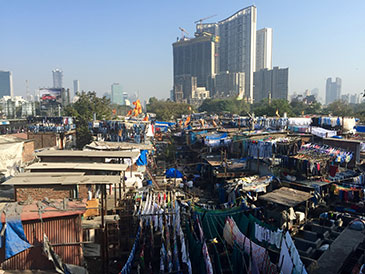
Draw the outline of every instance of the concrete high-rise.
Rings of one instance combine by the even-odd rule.
[[[174,86],[173,90],[178,93],[184,90],[182,99],[187,100],[187,101],[192,98],[192,94],[197,87],[208,87],[209,78],[210,79],[215,76],[215,44],[214,37],[202,35],[198,37],[190,39],[187,38],[178,40],[177,42],[173,43],[173,74]],[[190,80],[194,78],[193,82]],[[188,82],[187,79],[190,79]],[[194,83],[194,85],[190,84]]]
[[[341,79],[337,77],[335,80],[335,81],[332,82],[332,78],[328,78],[326,82],[326,104],[329,104],[337,100],[340,100],[341,96],[341,91],[342,81]]]
[[[262,69],[272,69],[272,28],[265,28],[258,30],[256,33],[256,71],[258,71]]]
[[[275,67],[271,70],[263,69],[254,73],[254,98],[255,102],[260,102],[261,100],[270,98],[273,99],[283,99],[288,100],[288,76],[289,68],[283,68]]]
[[[123,90],[122,86],[118,83],[113,83],[111,87],[111,102],[112,104],[123,105]]]
[[[13,87],[12,74],[10,71],[0,71],[0,98],[2,98],[4,96],[9,96],[14,97],[13,91]]]
[[[237,12],[231,16],[217,23],[203,24],[198,24],[196,32],[198,35],[206,32],[214,35],[219,36],[218,51],[218,69],[217,73],[244,73],[245,77],[245,86],[244,95],[251,103],[253,99],[253,74],[256,68],[256,16],[257,12],[255,6],[250,6]]]
[[[79,80],[74,80],[73,83],[74,95],[75,95],[80,92],[80,84]]]
[[[56,69],[52,71],[53,79],[53,88],[63,88],[63,71],[59,69]]]

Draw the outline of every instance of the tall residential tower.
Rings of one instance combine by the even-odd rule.
[[[342,81],[340,78],[336,77],[335,81],[332,82],[332,78],[328,78],[326,82],[326,103],[327,105],[337,100],[340,100],[341,96],[341,91]]]
[[[231,16],[217,23],[205,24],[198,24],[196,32],[198,35],[205,32],[219,36],[218,51],[217,55],[218,69],[217,73],[244,73],[245,83],[244,95],[249,102],[252,102],[253,98],[253,74],[256,68],[256,16],[257,12],[255,6],[250,6],[241,10],[240,10]]]
[[[75,95],[80,92],[80,84],[79,80],[75,80],[73,81],[74,95]]]
[[[63,88],[63,71],[59,69],[56,69],[52,71],[53,79],[53,88]]]
[[[0,98],[2,98],[4,96],[9,96],[14,97],[13,90],[12,73],[9,71],[0,71]]]
[[[256,34],[256,71],[258,71],[262,69],[267,69],[271,70],[272,68],[272,36],[273,38],[272,32],[272,28],[264,28],[259,30],[258,30]]]

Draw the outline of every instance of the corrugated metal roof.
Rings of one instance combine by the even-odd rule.
[[[43,151],[36,154],[38,157],[76,157],[97,158],[135,158],[139,156],[139,152],[131,151],[82,151],[62,150],[45,150],[47,151]]]
[[[37,173],[43,176],[37,177],[39,176],[30,176],[28,177],[18,176],[11,178],[1,185],[13,185],[17,186],[32,185],[70,185],[93,184],[116,184],[120,183],[120,176],[116,175],[107,176],[101,175],[77,176],[48,176],[47,173]]]
[[[46,176],[51,177],[70,176],[82,176],[86,173],[84,172],[48,172],[47,171]],[[23,173],[19,173],[15,176],[18,177],[44,177],[45,175],[44,173],[24,172]]]
[[[126,171],[129,165],[125,164],[120,164],[98,163],[68,163],[60,162],[62,163],[54,162],[40,162],[42,163],[37,163],[30,165],[24,169],[29,170],[34,170],[61,169],[68,170],[66,169],[81,170],[90,170],[111,171]]]
[[[139,149],[150,150],[153,148],[152,144],[146,144],[123,142],[115,142],[97,141],[93,141],[93,142],[85,146],[88,148],[98,150],[109,150],[107,149],[114,150],[124,150]]]

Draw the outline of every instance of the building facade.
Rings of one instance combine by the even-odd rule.
[[[59,69],[56,69],[52,71],[53,81],[53,88],[63,88],[63,71]]]
[[[272,28],[265,28],[258,30],[256,34],[256,71],[258,71],[262,69],[267,69],[271,70],[272,68]]]
[[[218,95],[218,97],[235,97],[244,98],[245,82],[245,74],[241,72],[235,73],[226,73],[222,72],[222,73],[217,74],[215,78],[215,83],[216,95]]]
[[[193,93],[197,87],[202,87],[207,88],[208,86],[209,79],[214,78],[215,74],[215,40],[210,36],[205,36],[204,35],[190,39],[181,39],[173,44],[173,65],[174,87],[174,93],[183,90],[183,99],[189,100],[193,97]],[[186,85],[188,86],[181,86]]]
[[[209,24],[198,24],[196,34],[201,34],[206,32],[219,37],[218,50],[217,57],[218,61],[218,69],[217,73],[244,73],[245,77],[245,86],[244,95],[251,103],[253,99],[253,74],[256,68],[256,6],[250,6],[239,11],[227,18],[217,23]]]
[[[112,104],[123,105],[124,100],[123,99],[123,90],[122,86],[118,83],[113,83],[111,87],[111,100]]]
[[[0,98],[4,96],[9,96],[13,97],[14,96],[13,89],[12,73],[9,71],[0,71]]]
[[[254,73],[254,101],[259,102],[264,99],[283,99],[288,100],[288,76],[289,68],[283,68],[275,67],[271,70],[263,69]]]
[[[341,91],[342,81],[340,78],[336,77],[335,81],[332,81],[332,78],[328,78],[326,82],[326,104],[329,104],[337,100],[340,100],[341,96]]]

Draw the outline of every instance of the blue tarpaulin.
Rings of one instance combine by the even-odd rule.
[[[356,127],[356,131],[361,133],[365,133],[365,125],[357,125]]]
[[[183,174],[181,172],[174,168],[169,168],[171,169],[166,170],[166,178],[182,178],[183,176]]]
[[[147,157],[148,151],[146,150],[141,150],[140,153],[140,155],[137,161],[136,162],[137,165],[139,166],[143,166],[147,165]]]
[[[31,247],[26,238],[22,224],[20,220],[12,220],[7,222],[7,226],[5,232],[5,258],[7,259]]]
[[[161,129],[159,130],[163,132],[164,132],[168,130],[168,128],[175,125],[177,123],[168,122],[156,121],[155,124],[155,128]]]
[[[208,132],[207,130],[202,130],[204,131],[195,132],[191,131],[190,134],[190,143],[193,144],[196,142],[197,138],[196,136],[202,134],[204,134]]]
[[[206,140],[218,140],[226,138],[229,135],[226,133],[222,133],[224,134],[213,134],[205,137]]]

